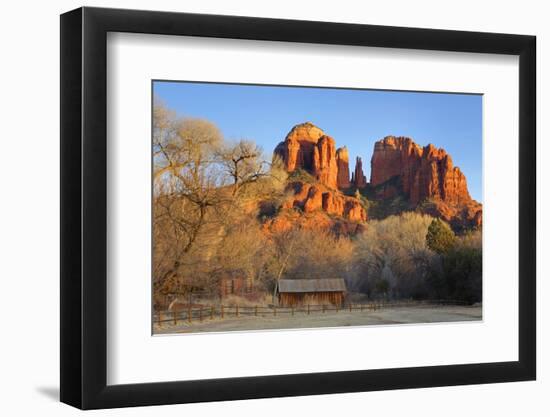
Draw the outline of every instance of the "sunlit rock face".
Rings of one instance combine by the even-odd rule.
[[[428,210],[431,214],[439,216],[450,222],[459,221],[465,222],[472,226],[480,226],[482,217],[480,204],[471,198],[468,190],[466,177],[459,168],[454,166],[450,155],[443,149],[439,149],[431,144],[421,148],[411,138],[388,136],[375,143],[374,150],[371,161],[371,187],[378,187],[381,198],[388,198],[397,193],[403,194],[413,206],[429,201],[431,205]]]
[[[339,172],[339,162],[334,139],[326,134],[320,129],[311,123],[307,122],[294,126],[290,131],[283,142],[279,143],[273,152],[281,158],[287,171],[292,173],[299,168],[311,174],[322,183],[327,186],[335,189],[339,188],[338,184]],[[341,173],[341,177],[350,174]],[[342,169],[347,168],[347,165],[342,165]],[[347,183],[341,179],[342,185]],[[345,155],[342,152],[341,157]]]
[[[412,204],[417,204],[423,200],[429,198],[438,199],[450,204],[464,204],[471,201],[465,176],[458,167],[454,167],[451,158],[444,149],[439,149],[430,144],[422,148],[407,137],[399,137],[389,136],[375,143],[374,151],[371,161],[371,186],[377,186],[386,182],[395,177],[399,177],[403,192],[409,197]]]
[[[362,197],[351,197],[354,190],[377,200],[392,202],[396,197],[404,200],[408,210],[416,209],[441,218],[458,227],[480,227],[482,222],[482,205],[471,198],[468,190],[466,178],[459,168],[454,166],[450,155],[443,149],[439,149],[431,144],[423,147],[416,144],[411,138],[388,136],[376,142],[371,159],[371,176],[370,184],[364,174],[361,157],[356,157],[355,166],[350,179],[349,154],[346,146],[336,149],[336,141],[321,129],[309,122],[293,126],[283,142],[278,144],[274,151],[275,155],[280,157],[289,174],[299,169],[313,176],[314,185],[294,180],[289,186],[293,193],[289,199],[283,203],[283,208],[300,208],[305,213],[309,214],[321,211],[331,216],[339,216],[351,222],[366,222],[368,217]],[[323,220],[328,224],[330,220]]]
[[[339,189],[346,189],[350,187],[349,157],[348,151],[345,146],[336,150],[337,170],[337,185]]]
[[[275,154],[280,156],[283,161],[288,172],[292,172],[298,169],[303,169],[311,173],[313,165],[314,148],[321,137],[325,135],[323,131],[308,121],[294,126],[287,135],[284,141],[280,143],[275,150]]]

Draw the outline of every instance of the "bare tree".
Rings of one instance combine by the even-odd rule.
[[[405,213],[398,216],[391,216],[383,220],[377,220],[371,221],[366,231],[357,238],[355,249],[356,278],[355,286],[369,292],[377,287],[389,291],[396,297],[408,296],[421,285],[429,268],[433,253],[426,247],[425,236],[432,218],[428,216],[415,213]]]
[[[154,224],[154,283],[158,288],[168,284],[172,288],[177,287],[180,269],[184,263],[185,255],[189,254],[208,224],[216,219],[210,213],[222,200],[218,189],[215,156],[222,140],[221,134],[215,125],[205,120],[186,118],[178,118],[160,103],[155,103],[153,118],[153,156],[154,166],[153,170],[154,190],[153,218]]]
[[[353,245],[350,239],[346,237],[338,237],[330,232],[321,230],[312,230],[296,228],[291,229],[271,234],[271,255],[267,263],[269,271],[273,284],[273,300],[275,301],[276,292],[279,281],[283,278],[295,279],[346,278],[352,260],[353,252]]]
[[[235,196],[249,185],[256,183],[261,179],[269,176],[269,165],[266,161],[262,159],[262,149],[253,142],[246,140],[241,140],[236,143],[223,145],[218,151],[218,155],[219,161],[225,174],[229,177],[232,184],[232,195]]]
[[[227,271],[236,270],[238,262],[246,265],[251,274],[261,269],[252,258],[257,251],[260,226],[257,222],[258,201],[262,198],[271,198],[282,193],[286,173],[282,174],[278,162],[268,163],[262,154],[262,150],[252,142],[243,140],[235,143],[225,143],[217,127],[207,120],[178,117],[161,103],[156,102],[154,107],[153,128],[153,162],[154,200],[153,205],[154,237],[154,287],[156,292],[186,292],[196,289],[212,289],[216,286],[215,278],[222,267]],[[255,226],[257,233],[251,232]]]

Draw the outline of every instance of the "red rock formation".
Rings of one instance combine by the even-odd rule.
[[[264,223],[262,227],[265,234],[287,231],[297,227],[309,230],[330,230],[334,228],[335,222],[325,213],[321,211],[317,211],[307,215],[303,215],[295,211],[285,211]]]
[[[482,222],[482,206],[470,197],[465,176],[458,167],[454,167],[451,157],[443,150],[430,145],[423,148],[414,143],[410,138],[389,136],[376,143],[371,161],[371,181],[369,185],[363,171],[361,158],[357,157],[351,183],[349,177],[349,155],[345,147],[336,150],[335,141],[314,125],[307,122],[293,127],[286,137],[276,148],[274,153],[282,158],[286,168],[290,172],[300,169],[310,173],[317,181],[312,183],[291,179],[286,188],[288,195],[277,214],[265,222],[263,227],[267,233],[295,228],[332,230],[336,234],[352,235],[366,228],[367,214],[360,199],[345,195],[339,190],[351,187],[362,188],[368,187],[367,192],[376,200],[392,200],[401,197],[398,207],[408,210],[415,209],[443,219],[459,230],[465,227],[480,227]],[[268,206],[268,211],[275,210]]]
[[[437,149],[431,143],[423,148],[414,143],[411,138],[389,136],[375,143],[374,151],[371,161],[371,185],[378,188],[378,195],[382,198],[389,198],[399,192],[405,195],[413,207],[427,200],[433,202],[429,210],[451,222],[460,218],[462,222],[476,224],[481,222],[481,215],[476,215],[477,211],[481,210],[481,205],[471,198],[468,191],[466,178],[458,167],[454,167],[451,157],[442,149]]]
[[[294,182],[289,184],[286,188],[287,191],[292,193],[292,196],[283,203],[283,208],[293,208],[295,207],[303,209],[307,199],[308,199],[311,185],[306,183],[300,182]]]
[[[312,186],[309,190],[308,195],[303,207],[305,213],[309,213],[322,208],[323,198],[323,193],[318,187]]]
[[[357,188],[362,188],[366,187],[367,183],[366,178],[363,172],[362,165],[362,161],[360,157],[356,157],[356,163],[354,172],[352,175],[352,184]]]
[[[288,172],[292,172],[297,169],[301,168],[311,172],[313,163],[313,159],[314,147],[318,141],[325,133],[310,122],[295,125],[290,131],[283,142],[279,143],[275,149],[274,153],[282,159]]]
[[[344,202],[345,204],[344,198],[340,198],[336,197],[334,193],[330,192],[325,192],[322,196],[322,204],[323,210],[329,214],[338,215],[342,215],[344,212]]]
[[[367,215],[365,209],[357,199],[350,197],[343,196],[342,194],[338,193],[326,192],[328,193],[323,193],[323,210],[330,214],[342,216],[352,221],[363,222],[367,221]]]
[[[473,218],[473,226],[476,227],[480,227],[482,224],[482,211],[480,208],[475,214]]]
[[[377,186],[387,181],[396,176],[403,177],[405,189],[409,189],[411,181],[411,176],[415,174],[420,159],[422,155],[422,148],[414,143],[410,138],[389,136],[375,143],[374,150],[371,160],[371,180],[370,182],[372,186]]]
[[[450,204],[466,204],[472,200],[468,192],[466,179],[458,167],[454,167],[450,156],[442,149],[437,149],[431,143],[423,148],[417,145],[409,138],[389,136],[380,141],[376,142],[371,162],[371,185],[376,187],[396,177],[400,180],[402,190],[409,198],[412,204],[417,204],[426,199],[431,198],[444,201]]]
[[[278,156],[283,160],[285,167],[288,172],[292,172],[298,169],[302,169],[312,174],[322,183],[332,188],[338,188],[340,182],[345,187],[349,186],[349,169],[347,163],[347,150],[340,151],[340,159],[337,155],[334,139],[324,134],[322,130],[307,121],[306,123],[295,125],[287,135],[284,141],[278,144],[273,153]]]
[[[356,198],[349,198],[345,200],[344,217],[350,220],[354,221],[358,221],[365,222],[367,219],[367,215],[363,207]]]
[[[367,221],[367,213],[360,201],[353,197],[347,196],[336,190],[331,189],[321,184],[312,185],[299,182],[293,182],[287,186],[287,192],[292,193],[282,205],[282,209],[300,208],[305,213],[312,213],[321,210],[328,214],[341,217],[354,222],[363,222]]]
[[[366,223],[353,222],[343,218],[336,218],[323,211],[318,211],[305,215],[299,213],[295,211],[286,211],[281,213],[276,217],[264,223],[262,229],[266,235],[290,230],[297,227],[307,230],[323,230],[330,231],[338,235],[352,236],[364,231],[367,227]]]
[[[338,169],[336,155],[335,141],[331,137],[324,135],[318,141],[313,150],[313,163],[312,172],[317,180],[331,188],[337,188],[337,183]]]
[[[349,159],[348,151],[345,146],[336,150],[336,154],[337,166],[337,185],[339,189],[346,189],[350,187]]]

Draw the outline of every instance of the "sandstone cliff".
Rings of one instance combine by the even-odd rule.
[[[283,142],[279,143],[274,152],[275,154],[280,156],[283,161],[288,172],[292,172],[297,169],[303,169],[311,172],[313,164],[313,158],[314,148],[318,141],[325,133],[311,123],[307,122],[294,126],[290,131]]]
[[[411,138],[388,136],[375,143],[371,161],[371,179],[370,184],[364,174],[361,158],[357,156],[354,170],[350,181],[349,155],[346,147],[336,149],[335,140],[312,123],[307,122],[293,126],[283,142],[278,144],[274,152],[281,158],[287,171],[291,173],[297,170],[303,170],[314,178],[303,181],[291,180],[287,186],[288,199],[283,203],[283,210],[298,210],[307,216],[294,221],[303,223],[307,221],[310,227],[334,227],[336,216],[345,222],[358,224],[366,222],[368,216],[360,197],[353,197],[344,193],[351,194],[356,190],[370,199],[379,202],[378,211],[387,216],[389,212],[380,209],[387,202],[392,211],[417,210],[442,218],[457,228],[482,226],[482,205],[471,198],[468,191],[466,178],[459,168],[454,166],[450,155],[443,149],[438,149],[431,144],[424,147],[419,146]],[[283,228],[289,226],[288,213],[271,222]],[[396,198],[401,200],[398,206],[392,203]]]
[[[348,189],[351,185],[349,178],[349,155],[346,147],[336,149],[336,141],[322,130],[311,123],[307,122],[293,127],[287,135],[284,141],[277,145],[274,154],[281,158],[287,171],[291,174],[297,170],[302,170],[311,175],[311,180],[301,180],[291,179],[287,185],[286,190],[288,196],[283,203],[280,213],[267,223],[266,227],[272,230],[282,230],[297,226],[307,228],[319,228],[330,229],[338,233],[356,233],[367,219],[367,213],[360,200],[353,197],[344,195],[340,190]]]
[[[322,135],[313,149],[313,161],[312,172],[317,180],[331,188],[337,189],[338,166],[337,162],[335,142],[334,139],[326,135]]]
[[[349,156],[347,148],[345,146],[341,148],[338,148],[336,152],[337,166],[338,167],[337,172],[337,185],[339,189],[346,189],[350,187],[350,183],[349,164]]]
[[[334,139],[327,135],[320,129],[311,123],[307,122],[294,126],[290,131],[283,142],[279,143],[275,149],[274,154],[279,156],[282,160],[288,172],[293,172],[298,169],[302,169],[310,173],[319,181],[329,187],[334,189],[338,188],[338,178],[346,175],[343,170],[339,175],[339,167],[342,166],[342,170],[348,168],[343,164],[339,164]]]
[[[438,149],[431,144],[421,148],[411,138],[389,136],[375,143],[374,150],[371,161],[371,187],[375,190],[378,198],[390,198],[399,194],[404,195],[413,207],[422,203],[432,215],[436,215],[450,222],[458,221],[476,225],[481,225],[481,205],[472,199],[468,191],[466,178],[459,168],[454,166],[450,155],[443,149]]]

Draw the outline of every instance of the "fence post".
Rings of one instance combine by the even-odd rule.
[[[222,303],[221,308],[221,312],[220,310],[221,319],[225,318],[224,317],[224,307]]]
[[[291,315],[294,316],[294,307],[291,307]]]
[[[210,319],[213,320],[214,316],[214,308],[215,307],[211,306],[210,311]]]
[[[325,304],[323,304],[322,307],[322,312],[325,313]]]
[[[189,324],[190,323],[192,323],[192,311],[191,307],[188,307],[187,316]]]
[[[202,322],[202,307],[200,307],[199,312],[199,321]]]
[[[173,319],[174,325],[177,325],[177,312],[175,311],[173,311]]]
[[[310,312],[310,304],[308,304],[307,307],[307,313],[309,316]]]

